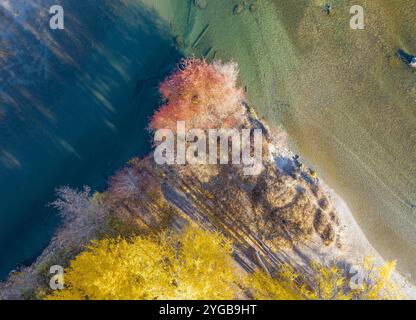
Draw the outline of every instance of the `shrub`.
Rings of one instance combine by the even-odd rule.
[[[91,196],[91,191],[89,187],[84,187],[81,191],[65,186],[56,189],[57,199],[50,205],[58,210],[63,219],[63,227],[55,236],[56,242],[60,248],[65,248],[78,247],[84,245],[91,239],[95,238],[101,233],[106,232],[107,227],[108,209],[101,200],[98,194]]]

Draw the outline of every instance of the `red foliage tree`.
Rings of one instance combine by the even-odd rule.
[[[206,129],[213,128],[226,128],[237,127],[242,123],[245,111],[242,102],[244,99],[244,94],[242,89],[237,87],[237,83],[238,69],[236,63],[230,63],[224,64],[217,62],[210,64],[204,60],[191,58],[183,60],[178,69],[160,85],[160,91],[166,102],[153,116],[150,123],[151,130],[164,129],[169,129],[175,132],[177,121],[185,121],[187,129],[194,128]]]

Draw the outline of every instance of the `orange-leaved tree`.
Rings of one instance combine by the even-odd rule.
[[[218,61],[209,64],[204,60],[191,58],[182,60],[177,71],[175,72],[160,85],[160,91],[166,103],[153,115],[150,124],[150,129],[154,130],[161,129],[169,129],[175,132],[178,121],[185,121],[187,129],[196,128],[202,129],[219,128],[231,128],[238,127],[243,121],[245,108],[241,105],[244,99],[244,93],[242,89],[237,87],[238,68],[236,64],[231,62],[224,64]]]

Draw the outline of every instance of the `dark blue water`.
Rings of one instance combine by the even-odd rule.
[[[120,5],[121,1],[91,0],[74,1],[70,0],[53,1],[41,0],[0,0],[0,48],[9,53],[0,59],[0,279],[4,279],[11,270],[21,263],[30,263],[44,249],[59,224],[57,213],[46,205],[54,199],[54,189],[62,184],[77,187],[89,184],[95,191],[105,188],[107,178],[133,156],[143,155],[149,151],[150,138],[146,130],[148,119],[159,103],[157,88],[159,82],[180,58],[180,54],[174,47],[169,27],[151,8],[147,8],[138,1],[126,1],[126,5]],[[65,10],[65,30],[49,30],[49,7],[53,4],[61,4]]]

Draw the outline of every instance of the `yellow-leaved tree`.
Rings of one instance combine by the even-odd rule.
[[[64,276],[65,289],[53,292],[47,299],[91,299],[95,300],[110,299],[234,299],[240,291],[239,284],[243,282],[243,277],[239,275],[239,268],[235,265],[232,255],[232,244],[221,235],[194,228],[190,228],[181,234],[163,233],[156,237],[135,237],[131,239],[106,239],[95,242],[72,261]]]
[[[384,265],[378,266],[374,263],[374,259],[366,258],[360,267],[360,271],[361,275],[359,283],[355,283],[354,287],[351,286],[351,278],[344,269],[339,267],[334,263],[328,266],[323,265],[317,262],[313,262],[310,267],[312,272],[308,275],[296,272],[293,268],[287,266],[283,266],[277,276],[273,278],[266,273],[257,271],[249,277],[250,288],[254,299],[281,300],[300,300],[304,299],[309,300],[392,300],[403,299],[404,295],[397,283],[392,278],[393,271],[395,270],[395,262],[386,262]]]
[[[292,269],[288,268],[282,268],[284,269],[276,278],[272,278],[270,275],[263,271],[256,271],[249,277],[248,282],[252,296],[257,300],[304,300],[305,298],[300,291],[300,287],[296,284],[296,280],[298,277]]]
[[[365,277],[361,284],[351,292],[351,296],[353,299],[366,300],[400,300],[405,298],[405,295],[398,284],[391,278],[396,267],[396,261],[390,261],[378,267],[374,262],[374,257],[365,257],[363,264],[363,269],[365,273]]]

